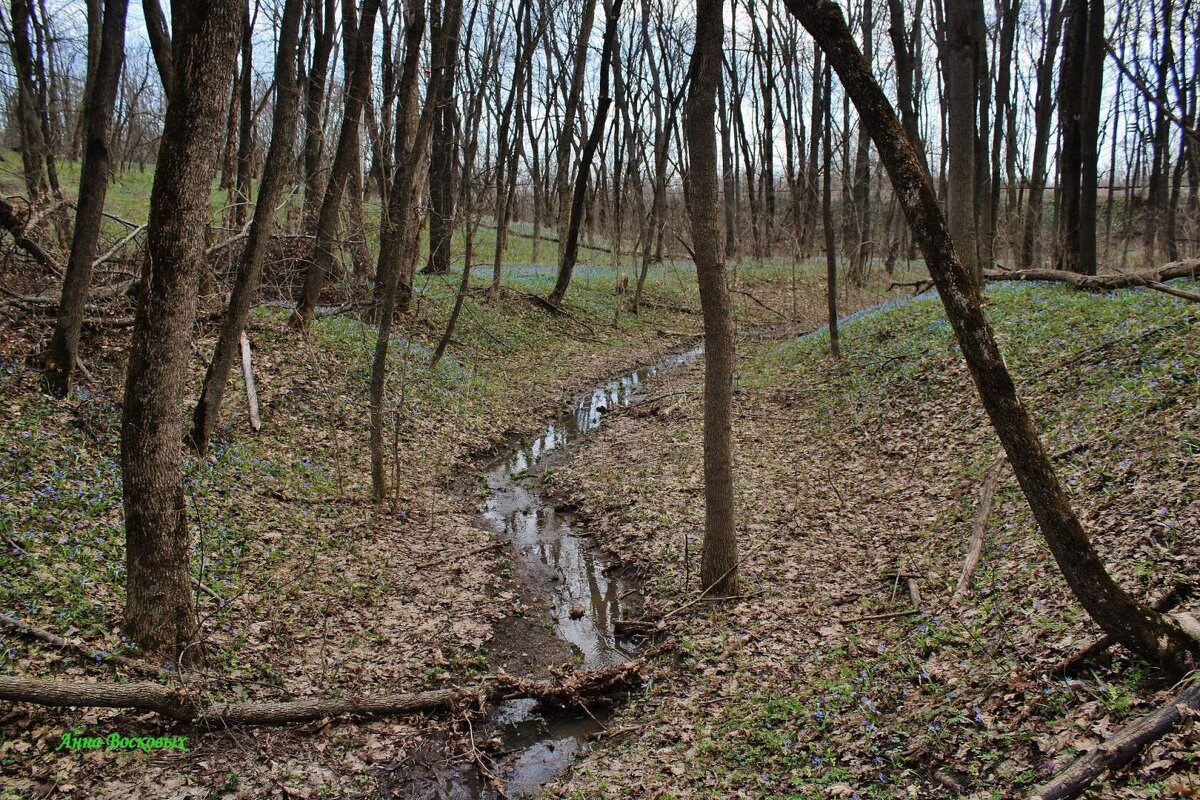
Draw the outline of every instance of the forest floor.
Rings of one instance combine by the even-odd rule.
[[[305,340],[288,328],[286,308],[267,304],[254,311],[249,328],[264,426],[257,436],[248,431],[241,375],[232,378],[218,434],[208,459],[186,459],[185,477],[206,666],[178,677],[179,683],[218,699],[269,699],[430,688],[469,680],[492,668],[492,648],[513,618],[538,618],[538,608],[459,492],[484,455],[518,434],[533,430],[568,398],[616,372],[688,343],[700,332],[694,271],[670,264],[652,270],[643,313],[612,327],[614,270],[582,265],[568,297],[569,317],[549,315],[524,296],[548,291],[554,276],[547,267],[507,267],[500,301],[472,294],[447,358],[431,373],[426,364],[452,303],[455,279],[424,281],[419,304],[396,333],[389,393],[398,489],[383,508],[369,503],[366,387],[374,339],[371,329],[346,312],[322,315]],[[119,634],[125,571],[119,461],[119,405],[129,329],[119,326],[88,327],[83,349],[89,377],[67,400],[49,400],[36,389],[36,356],[50,331],[45,317],[20,315],[0,325],[0,536],[0,610],[86,647],[112,654],[133,652]],[[0,713],[0,797],[269,797],[377,796],[398,782],[438,721],[393,718],[364,724],[318,723],[281,728],[201,730],[142,713],[9,705]],[[779,324],[791,305],[805,329],[819,313],[823,266],[740,269],[734,307],[744,329]],[[0,672],[78,680],[132,677],[111,663],[0,631]],[[188,753],[54,752],[64,734],[102,736],[114,731],[126,736],[187,735]],[[216,332],[211,321],[199,326],[187,398],[193,398]],[[850,298],[857,307],[880,298],[870,288]],[[30,295],[42,289],[5,278]]]
[[[937,298],[926,296],[857,313],[841,323],[842,360],[830,359],[828,334],[739,343],[734,429],[741,598],[721,605],[701,603],[669,618],[657,636],[669,653],[657,659],[652,688],[625,706],[554,796],[693,798],[945,797],[1002,798],[1022,796],[1079,753],[1095,746],[1132,717],[1162,705],[1173,692],[1158,673],[1117,647],[1069,677],[1055,673],[1058,662],[1100,633],[1072,599],[1007,466],[1000,477],[978,571],[960,604],[952,603],[985,476],[1000,452]],[[985,295],[1002,350],[1086,528],[1121,583],[1145,599],[1200,577],[1200,336],[1194,305],[1148,290],[1099,295],[1043,284],[992,284]],[[666,375],[653,392],[659,399],[619,411],[548,480],[615,559],[638,568],[648,595],[644,618],[661,620],[695,596],[703,527],[701,365]],[[1088,793],[1093,798],[1200,797],[1200,722],[1193,719]],[[919,597],[910,596],[906,576],[913,576]]]

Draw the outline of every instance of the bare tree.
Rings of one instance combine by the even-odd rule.
[[[613,0],[610,6],[606,0],[606,23],[600,70],[599,98],[590,134],[585,144],[580,158],[570,210],[570,215],[555,285],[549,297],[551,305],[561,305],[569,286],[578,254],[579,229],[584,210],[589,176],[596,150],[600,143],[612,98],[609,94],[610,66],[616,42],[617,26],[622,0]]]
[[[190,659],[200,655],[188,646],[194,642],[196,620],[189,568],[190,541],[181,471],[180,411],[197,302],[197,275],[203,261],[211,185],[220,143],[222,113],[229,100],[229,76],[238,46],[243,18],[241,0],[176,0],[174,7],[177,35],[174,47],[175,74],[153,184],[147,232],[147,259],[133,333],[123,405],[121,451],[126,539],[127,596],[123,629],[143,653],[156,657]]]
[[[1104,53],[1104,6],[1102,0],[1066,0],[1066,32],[1059,86],[1059,110],[1062,132],[1059,198],[1060,207],[1060,269],[1087,274],[1096,274],[1097,149]]]
[[[455,196],[454,182],[457,142],[455,134],[456,124],[456,109],[454,97],[458,58],[459,44],[457,36],[445,43],[446,53],[433,125],[429,174],[429,257],[427,271],[432,274],[448,274],[450,270],[451,242],[454,224]]]
[[[1053,465],[1017,392],[984,314],[979,286],[958,256],[930,181],[892,108],[854,42],[839,8],[829,0],[785,0],[787,6],[826,53],[851,97],[878,150],[921,249],[984,406],[1045,539],[1069,586],[1089,614],[1112,638],[1176,675],[1187,671],[1200,653],[1200,641],[1187,633],[1178,620],[1137,603],[1112,579],[1074,512],[1054,472]]]
[[[716,96],[721,80],[723,37],[723,0],[697,0],[695,44],[692,55],[690,94],[685,108],[685,127],[689,156],[685,187],[704,322],[705,357],[704,426],[705,527],[701,579],[705,591],[716,597],[737,594],[738,565],[733,484],[732,400],[735,356],[730,298],[720,251],[720,212],[717,183],[718,166],[715,128]]]
[[[93,74],[89,76],[90,90],[85,101],[85,124],[83,158],[71,250],[66,268],[58,317],[45,355],[44,384],[50,393],[61,396],[67,394],[78,357],[83,314],[97,248],[112,162],[110,142],[113,116],[123,58],[128,0],[108,0],[104,3],[103,22],[95,56]]]
[[[359,133],[363,110],[370,91],[375,20],[379,7],[379,0],[364,0],[359,20],[355,20],[353,3],[343,3],[343,26],[346,31],[346,48],[353,47],[353,57],[346,62],[354,65],[349,77],[341,128],[329,179],[319,213],[313,250],[292,318],[292,325],[300,329],[306,329],[313,317],[335,256],[337,226],[343,197],[352,169],[360,162]]]
[[[978,99],[976,78],[983,45],[977,36],[976,17],[982,17],[982,0],[944,0],[944,21],[938,42],[945,87],[945,111],[948,117],[948,193],[946,204],[950,233],[958,244],[958,251],[969,271],[981,280],[981,265],[979,259],[977,221],[977,176]]]
[[[556,190],[558,197],[558,217],[559,263],[563,260],[572,206],[571,163],[574,152],[575,127],[583,92],[587,61],[587,55],[594,19],[597,0],[583,0],[578,37],[575,42],[570,84],[564,108],[564,119],[558,136],[557,153]]]
[[[435,41],[430,49],[439,56],[431,71],[424,104],[418,115],[413,112],[418,97],[408,84],[415,87],[419,63],[420,45],[425,25],[422,0],[413,0],[409,7],[405,62],[396,121],[397,142],[410,142],[409,147],[397,153],[398,162],[389,196],[390,207],[382,238],[377,272],[382,278],[377,334],[369,390],[372,499],[381,500],[386,496],[387,485],[384,467],[383,408],[387,369],[387,358],[402,262],[402,236],[405,214],[413,215],[413,210],[406,207],[427,149],[441,83],[447,73],[447,62],[455,57],[449,50],[447,43],[458,39],[462,15],[462,0],[448,0],[441,19],[434,22]]]
[[[1050,9],[1046,24],[1045,45],[1037,67],[1037,83],[1034,116],[1035,127],[1026,211],[1023,224],[1019,262],[1021,268],[1031,268],[1037,260],[1036,253],[1042,222],[1042,210],[1053,108],[1054,65],[1062,27],[1062,0],[1050,0]]]
[[[279,31],[279,41],[275,64],[275,102],[272,138],[247,239],[238,263],[237,276],[221,326],[219,337],[205,375],[199,399],[194,410],[189,442],[200,455],[206,455],[219,414],[230,372],[239,348],[252,300],[258,290],[264,257],[272,234],[277,224],[278,207],[288,183],[298,119],[299,93],[295,78],[295,66],[300,20],[304,0],[285,0]]]

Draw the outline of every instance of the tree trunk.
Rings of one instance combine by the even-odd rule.
[[[143,0],[143,14],[152,52],[164,91],[164,95],[169,96],[174,82],[175,70],[170,27],[158,0]]]
[[[251,199],[252,163],[254,147],[253,114],[253,28],[257,10],[252,17],[247,4],[241,51],[241,67],[239,76],[238,143],[236,154],[236,176],[233,186],[232,218],[235,227],[240,229],[245,223]]]
[[[1025,269],[1031,268],[1037,260],[1036,253],[1042,226],[1042,210],[1054,97],[1054,66],[1062,28],[1062,0],[1050,0],[1050,9],[1047,23],[1045,48],[1037,69],[1037,84],[1034,117],[1035,126],[1029,184],[1029,192],[1022,232],[1019,265]]]
[[[26,189],[31,204],[38,202],[46,191],[46,143],[40,123],[38,110],[39,100],[34,72],[34,57],[29,37],[30,9],[28,0],[13,0],[11,4],[12,19],[10,51],[16,74],[17,120],[21,136],[21,156]]]
[[[387,222],[381,241],[377,275],[382,278],[378,327],[370,381],[369,397],[372,494],[373,500],[380,501],[386,497],[387,487],[384,463],[384,401],[389,343],[403,258],[402,245],[406,200],[411,196],[430,135],[442,78],[446,71],[435,64],[427,88],[426,100],[419,115],[412,113],[417,99],[415,91],[409,91],[416,83],[424,21],[424,12],[421,0],[413,0],[406,39],[406,55],[396,122],[397,142],[408,141],[412,143],[406,150],[398,152],[394,180],[389,196]],[[443,18],[437,25],[438,42],[433,48],[446,55],[446,40],[458,38],[462,12],[462,0],[447,0]]]
[[[723,0],[696,0],[696,34],[690,72],[692,79],[685,114],[685,128],[689,159],[685,187],[704,322],[705,342],[704,426],[705,529],[701,573],[703,589],[715,597],[737,594],[738,567],[732,468],[732,402],[735,358],[730,297],[720,250],[720,211],[717,183],[718,166],[715,127],[716,95],[721,80],[723,37]]]
[[[977,66],[982,44],[976,37],[975,16],[982,13],[981,0],[945,0],[945,23],[938,41],[945,86],[945,100],[948,119],[948,193],[946,204],[950,235],[957,244],[957,250],[969,272],[978,277],[980,266],[978,255],[976,192],[977,186],[976,154],[977,146]]]
[[[295,79],[295,64],[300,20],[304,0],[286,0],[279,30],[279,42],[274,71],[276,96],[272,125],[272,138],[264,167],[253,218],[239,262],[236,281],[223,319],[217,344],[207,369],[199,399],[194,410],[189,441],[199,455],[206,455],[219,415],[226,386],[239,349],[240,340],[253,299],[258,290],[265,253],[276,224],[277,210],[287,184],[297,125],[299,94]]]
[[[325,186],[322,158],[324,145],[323,111],[325,106],[326,84],[336,25],[336,0],[312,0],[315,7],[312,12],[313,42],[312,59],[305,84],[305,127],[303,145],[303,170],[305,190],[302,219],[304,230],[315,230]]]
[[[1102,0],[1068,0],[1065,19],[1066,33],[1059,87],[1059,113],[1063,133],[1060,163],[1061,177],[1059,189],[1060,215],[1060,269],[1087,274],[1096,274],[1096,232],[1097,144],[1104,50],[1104,10]]]
[[[446,54],[433,54],[434,62],[444,64],[433,125],[429,174],[429,256],[427,270],[430,274],[446,275],[450,273],[451,247],[455,210],[454,172],[457,144],[455,132],[456,109],[454,97],[459,45],[458,36],[445,42]]]
[[[104,5],[102,29],[94,70],[88,81],[91,89],[85,100],[85,140],[71,251],[66,268],[61,299],[54,330],[46,352],[43,382],[48,391],[60,397],[67,394],[78,355],[83,315],[102,222],[103,210],[112,163],[110,140],[114,109],[122,65],[128,0],[108,0]]]
[[[200,654],[193,648],[196,620],[189,570],[190,543],[182,481],[179,421],[197,301],[197,274],[203,263],[210,194],[220,142],[222,113],[229,101],[229,81],[242,27],[241,0],[176,0],[174,11],[179,34],[174,47],[176,78],[169,100],[152,190],[147,239],[148,268],[144,271],[133,335],[123,404],[121,449],[126,538],[127,592],[123,631],[148,656],[191,660]]]
[[[832,75],[830,63],[826,63],[824,70],[823,108],[822,145],[823,158],[822,183],[822,214],[825,244],[827,307],[831,354],[835,359],[840,357],[837,324],[838,320],[837,299],[837,256],[832,207],[832,152],[831,85]]]
[[[319,213],[314,247],[292,318],[292,325],[302,330],[310,324],[333,262],[341,203],[351,170],[358,161],[359,133],[363,108],[370,90],[375,19],[379,8],[379,0],[364,0],[356,31],[351,35],[354,19],[353,6],[345,6],[343,14],[347,31],[347,46],[355,49],[353,73],[349,79],[341,129],[329,180]]]
[[[1200,650],[1200,642],[1185,632],[1177,621],[1135,602],[1109,575],[1071,507],[1031,419],[1019,399],[982,308],[982,297],[977,283],[959,260],[929,180],[889,103],[855,45],[838,7],[828,0],[784,0],[788,9],[798,18],[832,62],[870,132],[918,241],[983,403],[1049,547],[1073,592],[1096,622],[1116,640],[1175,675],[1189,670]]]
[[[615,0],[609,8],[606,0],[606,25],[601,59],[599,97],[596,113],[590,134],[582,152],[577,173],[564,246],[555,285],[549,297],[550,304],[561,306],[569,287],[574,267],[577,261],[579,231],[584,211],[588,180],[596,151],[600,143],[612,98],[609,94],[610,66],[616,41],[618,17],[623,0]]]
[[[570,168],[574,151],[575,121],[579,111],[586,71],[587,55],[597,0],[583,0],[582,15],[578,38],[575,42],[572,76],[564,110],[564,119],[557,146],[556,190],[558,197],[558,219],[559,261],[561,265],[565,252],[565,245],[568,237],[567,228],[571,218],[572,189]]]

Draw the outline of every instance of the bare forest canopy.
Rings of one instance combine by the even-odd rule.
[[[1196,253],[1197,130],[1197,12],[1191,3],[1139,0],[1090,5],[1101,17],[1086,73],[1097,78],[1081,131],[1063,123],[1062,107],[1081,86],[1083,58],[1071,60],[1070,49],[1087,36],[1072,36],[1065,0],[1008,0],[980,5],[967,55],[942,56],[956,11],[939,0],[879,0],[845,5],[850,26],[911,135],[919,141],[942,197],[952,190],[954,77],[962,74],[974,113],[973,201],[984,258],[1027,267],[1055,263],[1060,255],[1047,231],[1060,223],[1062,190],[1087,163],[1097,184],[1099,260],[1116,268],[1143,266]],[[510,171],[511,218],[538,224],[558,219],[599,95],[603,9],[586,2],[500,0],[468,7],[458,45],[460,78],[453,92],[461,160],[472,128],[480,138],[472,156],[479,210],[493,213],[490,184],[498,172]],[[727,195],[728,252],[759,255],[816,249],[816,199],[821,170],[821,60],[808,36],[777,0],[766,2],[727,3],[720,114],[723,188]],[[615,103],[592,163],[588,194],[601,198],[588,220],[611,236],[615,216],[631,234],[635,192],[648,204],[658,182],[665,184],[667,218],[679,220],[684,145],[674,108],[685,87],[695,14],[689,4],[629,0],[618,23],[611,89]],[[9,189],[29,195],[73,185],[48,175],[19,181],[23,135],[52,158],[70,162],[81,157],[88,56],[88,4],[54,0],[5,17],[2,81]],[[305,4],[295,80],[306,113],[291,139],[305,158],[290,165],[293,179],[322,184],[310,174],[330,168],[347,92],[346,14],[337,2]],[[839,250],[882,256],[902,233],[902,221],[856,113],[834,79],[830,118]],[[218,178],[223,189],[236,185],[239,156],[253,181],[260,174],[272,133],[281,3],[252,0],[247,11],[252,30],[230,76],[236,102],[226,117]],[[129,5],[125,53],[111,138],[117,172],[154,163],[159,147],[166,101],[142,4]],[[395,156],[393,114],[405,44],[403,6],[383,3],[373,28],[368,106],[358,146],[369,203]],[[13,19],[25,24],[31,56],[29,111],[39,121],[23,134]],[[427,91],[429,52],[423,42],[417,92]],[[587,44],[585,60],[577,66],[572,53],[582,33]],[[1082,139],[1082,156],[1060,146]],[[1063,66],[1079,71],[1064,81]]]

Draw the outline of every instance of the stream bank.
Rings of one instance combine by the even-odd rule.
[[[598,548],[586,526],[545,492],[541,484],[545,469],[567,462],[583,437],[599,428],[607,415],[645,398],[645,390],[665,373],[702,359],[703,348],[698,346],[660,357],[649,364],[624,373],[581,394],[539,432],[502,451],[483,468],[484,498],[477,521],[509,545],[513,568],[540,614],[509,617],[498,622],[496,639],[489,649],[491,663],[518,674],[536,673],[567,660],[579,668],[593,670],[621,664],[635,657],[635,645],[617,636],[614,623],[637,613],[642,601],[638,583]],[[497,757],[482,756],[451,775],[437,796],[453,800],[534,797],[546,784],[563,776],[594,734],[602,731],[610,710],[599,707],[574,714],[543,713],[532,700],[502,702],[489,710],[473,736],[486,742]]]

